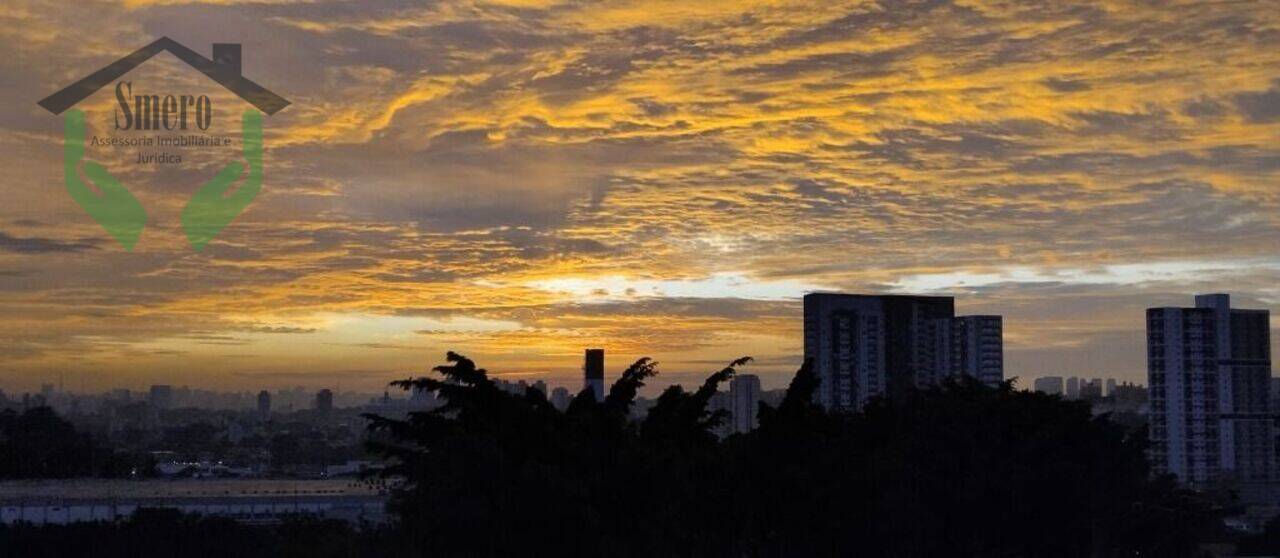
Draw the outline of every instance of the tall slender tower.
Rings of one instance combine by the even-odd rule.
[[[958,316],[952,322],[952,330],[953,336],[951,342],[953,375],[962,375],[972,377],[987,385],[994,387],[1003,381],[1003,356],[1002,317],[997,315]]]
[[[592,392],[597,402],[603,402],[604,398],[604,349],[586,349],[584,361],[584,390],[589,388]]]
[[[271,396],[269,392],[265,390],[261,390],[257,396],[257,409],[260,421],[265,422],[271,419]]]
[[[315,396],[315,408],[322,417],[327,417],[331,414],[333,406],[333,392],[328,389],[320,389]]]
[[[750,374],[740,374],[733,377],[729,385],[730,417],[733,432],[740,433],[747,433],[759,426],[757,414],[761,396],[761,384],[758,376]]]

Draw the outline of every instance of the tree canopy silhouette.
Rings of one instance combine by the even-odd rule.
[[[95,449],[88,436],[76,431],[71,424],[57,415],[50,407],[40,406],[19,413],[12,410],[0,410],[0,479],[64,478],[87,475],[93,472],[102,452]]]
[[[819,381],[808,361],[798,370],[778,408],[760,405],[758,429],[721,439],[712,431],[725,417],[708,409],[711,398],[749,359],[734,360],[691,393],[676,385],[665,389],[644,417],[630,416],[638,392],[657,372],[657,364],[646,357],[627,367],[602,402],[586,389],[561,413],[535,388],[516,395],[499,388],[472,360],[451,351],[433,375],[394,382],[399,388],[435,391],[444,405],[399,419],[370,415],[371,447],[392,463],[383,474],[404,479],[390,501],[404,534],[435,555],[497,556],[532,554],[639,556],[1195,556],[1199,542],[1217,535],[1216,510],[1199,498],[1151,476],[1145,456],[1146,438],[1090,411],[1087,403],[1013,390],[1008,382],[995,389],[964,379],[874,402],[856,414],[829,413],[813,402]]]

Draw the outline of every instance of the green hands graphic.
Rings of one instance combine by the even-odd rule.
[[[64,173],[66,185],[73,199],[114,238],[130,252],[136,243],[147,221],[146,211],[135,197],[107,172],[104,166],[91,161],[85,161],[83,166],[85,174],[97,187],[97,193],[82,181],[76,169],[85,156],[85,125],[83,112],[79,110],[69,110],[65,118],[64,137]]]
[[[250,204],[260,191],[263,174],[262,114],[252,110],[242,113],[243,156],[248,165],[248,173],[239,188],[233,188],[245,169],[244,162],[230,162],[211,180],[200,188],[183,209],[181,222],[189,242],[196,251],[200,251]],[[85,134],[84,113],[78,110],[71,110],[66,114],[64,136],[64,174],[67,187],[73,199],[114,238],[131,252],[147,222],[147,214],[139,201],[99,164],[91,161],[83,161],[84,172],[98,190],[92,189],[80,179],[77,169],[84,157]]]
[[[229,163],[211,180],[199,189],[182,211],[182,229],[187,231],[187,240],[196,251],[204,250],[206,244],[231,223],[253,200],[262,188],[262,114],[254,110],[245,110],[241,120],[242,135],[244,142],[244,160],[248,161],[248,174],[241,186],[232,193],[232,188],[245,169],[242,163]]]
[[[238,216],[252,201],[260,191],[263,175],[262,114],[251,110],[243,112],[242,121],[243,155],[248,164],[248,172],[244,182],[239,188],[231,191],[236,181],[245,170],[241,162],[230,162],[209,182],[199,189],[183,210],[181,221],[188,240],[196,251],[201,251],[207,243]]]

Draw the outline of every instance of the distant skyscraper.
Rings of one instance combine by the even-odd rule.
[[[1097,401],[1103,397],[1103,385],[1101,379],[1085,380],[1081,378],[1079,386],[1079,398],[1084,400]]]
[[[560,411],[564,411],[568,407],[571,397],[569,391],[563,387],[557,387],[552,391],[550,401],[553,406]]]
[[[1231,309],[1228,294],[1197,295],[1195,308],[1152,308],[1147,310],[1148,371],[1153,465],[1158,471],[1172,473],[1185,483],[1201,485],[1226,477],[1245,482],[1266,482],[1274,476],[1275,442],[1270,411],[1270,368],[1269,311]]]
[[[268,421],[271,416],[271,396],[269,392],[264,389],[257,394],[257,410],[259,419],[264,422]]]
[[[813,293],[804,296],[804,350],[806,359],[813,359],[819,380],[818,401],[825,407],[844,410],[860,409],[872,397],[903,391],[921,380],[932,381],[942,374],[937,359],[949,356],[949,352],[939,354],[934,351],[939,336],[935,328],[939,320],[948,320],[954,316],[953,298],[946,297],[883,296]]]
[[[720,437],[724,437],[729,435],[734,432],[732,403],[728,394],[722,391],[717,391],[711,398],[707,406],[707,411],[711,413],[717,413],[722,412],[726,419],[713,429],[713,433]]]
[[[584,389],[591,389],[597,402],[602,402],[604,398],[604,349],[586,349],[584,361]]]
[[[950,297],[813,293],[804,296],[804,350],[806,359],[812,359],[820,381],[817,399],[825,407],[846,410],[860,409],[872,397],[897,394],[912,388],[932,385],[949,376],[968,375],[993,385],[1003,379],[1003,358],[1000,316],[954,317],[954,300]]]
[[[1117,404],[1140,405],[1148,402],[1148,389],[1143,386],[1139,386],[1126,382],[1117,386],[1112,396]]]
[[[1034,387],[1035,391],[1048,394],[1055,394],[1059,395],[1063,393],[1064,383],[1062,377],[1056,376],[1045,377],[1037,378],[1034,383]]]
[[[1068,399],[1078,399],[1080,395],[1080,379],[1074,376],[1068,378],[1065,383],[1065,397]]]
[[[1117,382],[1115,378],[1110,378],[1106,380],[1106,391],[1105,395],[1109,397],[1114,397],[1117,386]]]
[[[333,406],[333,394],[331,390],[327,389],[320,389],[315,396],[315,408],[321,415],[327,415],[331,413]]]
[[[151,385],[148,400],[151,406],[157,409],[168,409],[172,403],[172,388],[168,385]]]
[[[549,395],[545,381],[539,380],[533,383],[532,386],[534,389],[540,391],[545,398]]]
[[[761,395],[761,385],[758,377],[750,374],[741,374],[735,376],[730,382],[729,390],[730,408],[733,432],[745,433],[755,429],[758,424],[757,414]]]
[[[1002,317],[991,315],[960,316],[953,320],[952,366],[959,374],[972,377],[987,385],[994,387],[1003,381],[1003,362]]]

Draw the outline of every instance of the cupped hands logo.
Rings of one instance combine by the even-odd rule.
[[[241,116],[240,159],[227,164],[186,202],[181,215],[181,224],[189,244],[197,251],[201,250],[249,206],[261,190],[263,178],[263,113],[271,115],[289,105],[287,101],[244,77],[240,74],[240,44],[213,44],[213,59],[206,58],[166,37],[152,43],[40,101],[40,105],[55,114],[64,113],[64,176],[66,186],[73,200],[127,250],[133,250],[149,220],[146,210],[136,197],[100,163],[85,159],[87,134],[84,112],[71,107],[160,52],[168,51],[193,68],[211,78],[259,110],[245,110]],[[132,108],[126,101],[125,92],[133,93],[131,82],[120,82],[115,90],[126,122],[122,129],[120,114],[116,115],[116,130],[188,130],[188,108],[195,117],[195,127],[205,131],[211,117],[211,103],[206,96],[138,96]]]
[[[198,251],[249,206],[260,190],[263,176],[262,159],[263,153],[262,130],[262,115],[255,111],[245,111],[242,116],[243,156],[248,166],[239,162],[229,163],[210,181],[202,186],[183,208],[181,222],[189,242]],[[245,177],[244,182],[238,188],[234,187],[243,173]]]
[[[85,125],[83,112],[73,109],[65,114],[64,149],[64,173],[67,188],[73,199],[116,240],[129,251],[136,244],[147,221],[146,211],[139,201],[99,163],[84,160]],[[194,249],[199,251],[248,206],[260,191],[263,173],[262,115],[255,111],[245,111],[242,116],[243,154],[249,171],[239,187],[235,187],[241,176],[245,175],[246,163],[230,162],[211,180],[200,188],[183,209],[181,223],[188,240]],[[82,167],[87,183],[78,173]]]

